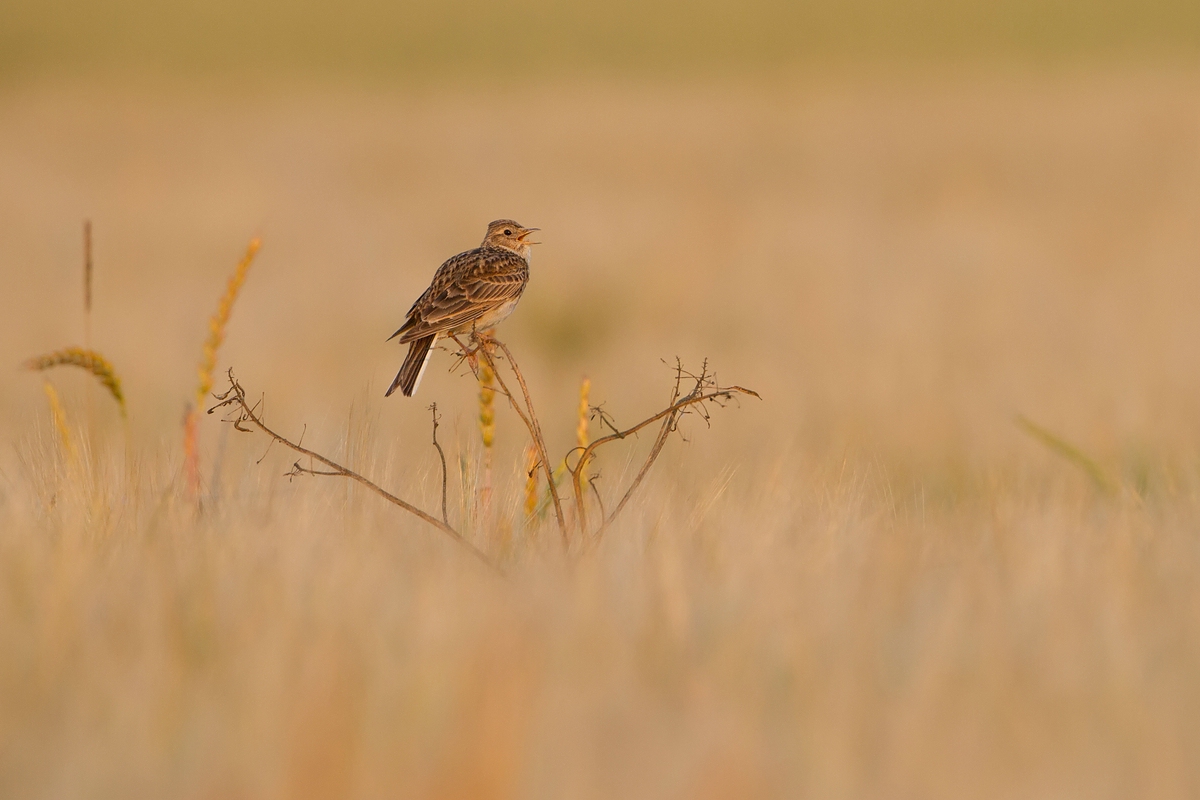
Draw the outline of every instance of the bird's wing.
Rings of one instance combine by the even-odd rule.
[[[519,254],[496,248],[480,248],[453,257],[439,268],[430,287],[414,304],[404,325],[392,336],[399,336],[402,343],[425,337],[432,333],[442,333],[459,329],[480,318],[490,310],[520,297],[528,280],[528,264]]]

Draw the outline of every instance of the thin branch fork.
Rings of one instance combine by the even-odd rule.
[[[598,447],[630,436],[659,420],[663,421],[649,455],[628,489],[613,511],[605,517],[602,510],[602,523],[592,538],[597,539],[624,508],[661,452],[671,432],[676,429],[679,420],[693,405],[704,409],[706,403],[733,399],[737,395],[751,396],[761,399],[758,393],[740,386],[719,387],[704,367],[699,375],[693,375],[684,371],[677,361],[675,382],[670,403],[667,408],[631,427],[597,439],[584,448],[575,448],[571,451],[582,450],[574,468],[569,468],[581,535],[587,536],[586,508],[582,484],[583,468],[591,459],[593,453]],[[687,395],[680,399],[680,384],[686,376],[695,380],[695,388]],[[701,411],[707,421],[707,411]]]
[[[499,570],[485,554],[465,539],[445,521],[436,518],[413,505],[388,492],[362,475],[339,464],[316,452],[291,441],[268,427],[256,410],[258,406],[249,404],[244,390],[230,369],[227,374],[231,386],[222,394],[213,396],[219,402],[207,411],[210,415],[221,408],[232,407],[236,417],[232,422],[236,430],[253,433],[252,427],[246,427],[245,422],[264,433],[276,442],[327,467],[327,471],[302,467],[297,460],[288,475],[322,475],[344,477],[354,480],[389,502],[416,516],[445,534],[492,570]]]

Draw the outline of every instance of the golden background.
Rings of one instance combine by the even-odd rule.
[[[464,0],[442,4],[40,3],[5,10],[0,27],[0,363],[11,366],[0,393],[0,795],[28,797],[1191,797],[1199,790],[1200,498],[1200,7],[1190,3],[742,3],[485,4]],[[480,458],[475,381],[438,352],[416,399],[381,397],[403,355],[387,338],[443,258],[474,246],[497,216],[542,228],[525,299],[498,332],[522,361],[555,458],[573,444],[578,380],[624,425],[662,407],[676,355],[763,395],[684,426],[639,497],[593,555],[562,558],[552,520],[529,526],[520,515],[525,430],[498,398],[494,525],[481,522],[471,496]],[[198,516],[182,490],[182,426],[210,313],[251,236],[264,243],[235,308],[218,364],[265,397],[268,421],[431,510],[439,489],[426,405],[438,402],[451,469],[452,521],[509,570],[502,581],[486,575],[420,523],[333,478],[283,479],[291,458],[206,416],[199,431],[207,510]],[[68,462],[29,357],[88,340],[112,361],[124,382],[127,422],[88,375],[52,371],[81,460]],[[601,451],[598,488],[612,499],[650,440]],[[1106,486],[1013,423],[1021,414],[1079,448]],[[94,309],[82,314],[82,220],[94,223]]]

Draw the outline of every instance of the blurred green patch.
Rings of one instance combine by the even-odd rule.
[[[556,292],[539,297],[523,298],[520,315],[515,315],[509,324],[522,341],[522,346],[531,349],[541,358],[555,366],[577,361],[604,348],[610,340],[623,313],[622,306],[618,299],[605,294],[580,288],[574,291]]]
[[[1119,485],[1096,460],[1080,448],[1022,415],[1018,415],[1014,421],[1017,427],[1042,444],[1049,450],[1075,466],[1085,473],[1098,490],[1105,494],[1113,494],[1118,491]]]
[[[1165,0],[1138,3],[1131,0],[1003,0],[984,2],[867,0],[790,2],[783,0],[747,0],[736,4],[712,0],[640,2],[564,3],[547,0],[412,2],[349,0],[341,3],[205,0],[164,3],[147,0],[45,0],[33,3],[9,3],[0,16],[0,75],[10,79],[38,75],[102,71],[168,73],[346,74],[410,79],[608,71],[687,73],[709,69],[764,69],[833,61],[883,61],[906,59],[1176,57],[1200,51],[1200,3]]]

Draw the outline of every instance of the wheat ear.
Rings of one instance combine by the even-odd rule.
[[[204,343],[201,360],[198,367],[198,382],[194,401],[185,420],[185,461],[189,486],[194,497],[199,495],[199,460],[197,436],[198,414],[211,390],[218,351],[225,338],[225,330],[231,316],[233,307],[243,285],[257,253],[261,246],[261,240],[255,236],[250,242],[244,255],[227,284],[216,310],[209,321],[209,334]]]
[[[492,486],[492,459],[495,430],[495,411],[494,407],[495,387],[495,375],[490,365],[485,362],[480,365],[479,378],[480,391],[479,396],[479,425],[483,447],[483,476],[480,494],[480,507],[485,510],[489,505]]]
[[[578,411],[577,432],[577,445],[582,452],[586,450],[590,442],[589,435],[589,408],[590,378],[584,377],[581,382]],[[585,469],[582,464],[579,469]]]
[[[25,364],[26,368],[37,371],[43,371],[56,366],[65,365],[76,366],[94,375],[108,390],[110,394],[117,403],[123,417],[127,413],[120,380],[112,364],[96,351],[77,347],[70,347],[28,360]]]

